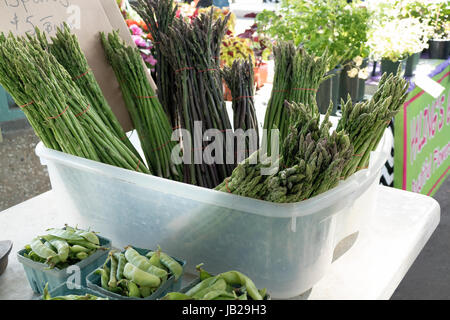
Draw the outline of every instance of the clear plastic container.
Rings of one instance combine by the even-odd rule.
[[[210,272],[216,274],[230,270],[237,270],[249,276],[259,288],[268,288],[274,298],[289,298],[294,297],[310,289],[324,276],[331,264],[339,232],[338,225],[350,211],[360,190],[361,179],[349,179],[333,189],[312,199],[297,204],[276,204],[215,191],[126,170],[47,149],[40,143],[35,150],[43,165],[47,165],[53,189],[65,212],[70,212],[85,224],[94,226],[100,233],[109,235],[117,246],[125,246],[131,243],[141,247],[154,247],[160,244],[167,253],[187,261],[186,272],[195,274],[195,266],[200,263],[206,263]]]
[[[353,181],[360,186],[354,196],[355,198],[353,204],[349,210],[338,216],[338,225],[336,235],[336,244],[354,233],[361,232],[370,227],[371,219],[374,213],[376,201],[377,201],[379,186],[381,178],[382,170],[387,160],[393,145],[393,138],[391,132],[387,131],[386,132],[376,151],[371,153],[369,168],[358,172],[346,181]]]

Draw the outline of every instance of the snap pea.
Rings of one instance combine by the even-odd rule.
[[[95,270],[94,274],[100,275],[101,279],[101,285],[103,289],[109,290],[108,281],[109,283],[109,276],[107,270],[106,270],[102,268],[97,268],[99,269]]]
[[[213,300],[219,297],[224,298],[228,298],[237,299],[237,297],[224,290],[213,290],[205,294],[201,300]]]
[[[109,254],[111,263],[110,275],[110,279],[108,285],[113,288],[117,287],[117,279],[116,279],[118,263],[117,259],[114,257],[112,253]]]
[[[169,293],[164,297],[160,300],[192,300],[192,297],[189,296],[185,294],[176,292],[172,292],[170,293]]]
[[[215,283],[218,279],[218,277],[211,277],[213,278],[209,278],[201,282],[189,290],[186,294],[187,295],[192,297],[195,294],[207,288]]]
[[[92,243],[88,241],[83,239],[84,240],[65,240],[71,245],[77,245],[85,247],[89,249],[94,250],[101,249],[101,247]]]
[[[77,230],[76,229],[75,234],[80,236],[84,239],[96,245],[100,245],[100,243],[99,239],[95,233],[82,230]]]
[[[139,287],[134,282],[129,280],[124,279],[119,282],[120,284],[124,284],[126,288],[127,294],[128,297],[141,298],[141,293]]]
[[[209,293],[215,291],[220,291],[224,292],[226,290],[227,284],[225,280],[223,279],[218,279],[214,284],[209,287],[206,288],[202,290],[191,296],[195,299],[202,299]]]
[[[202,266],[205,264],[201,264],[197,266],[196,267],[197,270],[200,274],[200,280],[202,281],[204,280],[212,277],[212,275],[207,272],[203,269],[202,270]]]
[[[168,270],[170,270],[173,275],[175,276],[175,280],[177,280],[182,276],[183,272],[183,267],[175,260],[168,255],[162,252],[160,252],[160,260],[161,264],[165,266]]]
[[[134,249],[132,247],[128,247],[125,252],[125,256],[127,261],[136,267],[146,272],[154,275],[158,277],[163,280],[167,278],[168,273],[164,270],[157,267],[151,264],[148,260],[148,259],[141,255]]]
[[[84,240],[84,238],[80,236],[69,230],[57,229],[49,229],[48,231],[48,235],[55,236],[55,237],[63,239],[67,241],[71,240],[80,241]]]
[[[160,257],[160,253],[161,253],[160,249],[155,252],[151,252],[146,256],[150,258],[149,259],[150,264],[154,265],[154,266],[164,270],[166,268],[161,264]]]
[[[89,256],[89,254],[85,252],[80,252],[76,254],[76,258],[80,260],[84,260],[88,258]]]
[[[32,239],[30,246],[33,252],[40,257],[46,260],[48,264],[52,265],[56,265],[59,261],[59,258],[56,252],[55,252],[44,245],[39,237]]]
[[[161,279],[156,276],[152,274],[150,274],[136,267],[132,264],[128,262],[125,266],[123,275],[124,274],[125,278],[131,280],[140,286],[151,287],[158,287],[161,283]]]
[[[141,286],[139,289],[140,291],[140,295],[144,298],[146,298],[150,296],[155,292],[155,288],[153,288]]]
[[[116,276],[117,280],[122,280],[123,278],[123,273],[125,265],[127,262],[124,254],[122,253],[116,252],[113,254],[117,261],[118,261],[117,272]]]
[[[71,251],[69,252],[76,253],[74,254],[82,252],[89,253],[91,250],[85,247],[78,245],[72,245],[74,246],[70,246],[69,250]]]
[[[233,285],[238,285],[245,286],[247,290],[248,295],[254,300],[263,300],[263,298],[260,293],[251,279],[241,273],[237,271],[232,271],[224,273],[223,273],[218,276],[220,278],[225,280],[228,284]]]
[[[58,256],[61,262],[63,262],[67,261],[69,255],[69,251],[70,251],[69,245],[66,241],[58,239],[54,238],[56,239],[52,239],[49,241],[52,246],[57,250]]]
[[[56,252],[57,251],[56,248],[53,247],[49,241],[45,241],[44,244],[46,246],[50,249]]]

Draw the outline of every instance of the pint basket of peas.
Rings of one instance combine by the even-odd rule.
[[[107,259],[103,266],[97,269],[87,276],[87,286],[94,291],[102,294],[112,300],[156,300],[162,297],[169,292],[180,290],[186,262],[163,253],[160,248],[156,251],[153,251],[129,246],[122,252],[115,250],[110,251]]]
[[[23,266],[28,280],[33,291],[39,294],[43,294],[46,286],[48,283],[48,290],[53,290],[66,281],[70,276],[74,276],[79,279],[82,286],[86,286],[86,276],[101,265],[106,258],[111,247],[111,241],[105,238],[99,236],[93,232],[67,226],[62,229],[47,229],[46,234],[34,238],[25,248],[17,253],[17,259]]]
[[[200,274],[199,277],[186,287],[178,292],[170,292],[160,300],[227,300],[231,301],[252,300],[271,300],[271,296],[266,289],[259,290],[250,278],[238,271],[229,271],[214,276],[202,269],[203,264],[196,267]]]

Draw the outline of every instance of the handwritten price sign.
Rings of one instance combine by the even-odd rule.
[[[74,28],[80,28],[80,19],[81,21],[80,8],[76,5],[72,4],[70,0],[42,0],[38,1],[30,0],[0,0],[0,31],[11,31],[16,34],[27,34],[34,35],[36,27],[49,34],[54,34],[57,28],[66,22]]]

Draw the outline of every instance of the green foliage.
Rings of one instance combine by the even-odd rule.
[[[276,40],[291,40],[297,45],[301,44],[310,52],[317,56],[322,56],[327,47],[332,58],[329,68],[332,69],[340,64],[357,57],[367,57],[369,53],[366,43],[367,41],[369,13],[367,9],[361,5],[358,0],[349,5],[346,0],[320,0],[316,1],[300,0],[283,0],[280,12],[276,13],[272,11],[265,10],[257,16],[257,23],[261,30]]]

